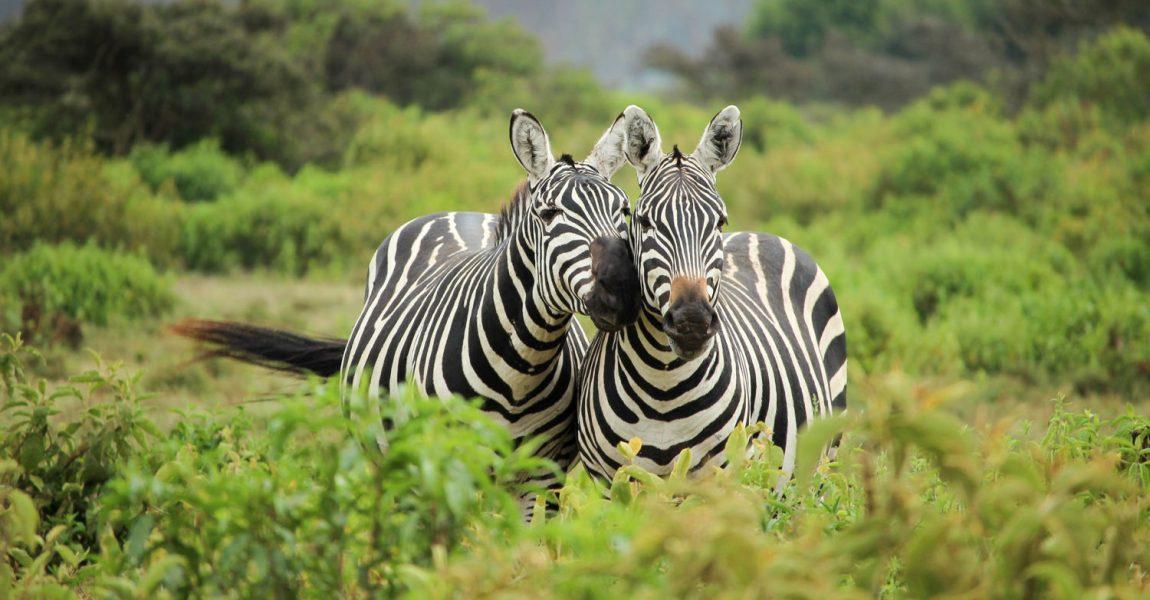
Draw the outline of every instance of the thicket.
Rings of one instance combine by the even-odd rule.
[[[654,47],[647,54],[647,64],[675,76],[683,93],[692,98],[728,100],[762,95],[798,102],[823,102],[894,109],[916,100],[934,87],[965,80],[992,86],[1015,108],[1025,101],[1030,87],[1044,77],[1049,66],[1081,42],[1092,40],[1119,24],[1150,32],[1150,15],[1140,0],[1068,0],[1056,2],[1025,0],[833,0],[813,3],[800,0],[759,0],[746,29],[720,28],[703,54],[692,55],[672,46]]]
[[[0,328],[6,331],[23,331],[25,336],[46,343],[63,340],[77,346],[81,338],[83,324],[106,325],[113,321],[144,320],[164,314],[174,303],[168,279],[157,273],[151,263],[142,257],[106,251],[91,245],[81,246],[66,243],[58,245],[37,245],[26,252],[6,256],[0,271]]]
[[[340,99],[344,93],[357,90],[382,95],[401,105],[415,105],[434,110],[497,104],[500,115],[508,111],[503,102],[524,92],[564,102],[579,115],[591,111],[601,90],[589,76],[574,70],[543,71],[539,40],[509,21],[488,21],[481,11],[464,2],[428,3],[417,8],[398,1],[374,2],[309,2],[189,0],[148,4],[127,0],[29,0],[16,21],[0,27],[0,112],[38,138],[65,139],[85,131],[102,153],[123,156],[145,141],[179,149],[204,139],[216,139],[229,154],[257,156],[292,172],[311,162],[335,168],[361,116]]]
[[[945,394],[926,393],[895,377],[867,392],[865,412],[818,424],[800,437],[799,475],[781,496],[774,491],[782,452],[758,439],[745,454],[749,431],[738,430],[727,450],[729,466],[688,479],[681,468],[665,480],[627,465],[611,483],[594,481],[576,467],[558,495],[558,511],[548,515],[538,504],[531,525],[524,525],[517,501],[521,476],[542,466],[526,447],[514,448],[506,431],[467,402],[428,400],[401,392],[379,406],[392,428],[384,432],[353,403],[345,420],[334,388],[317,383],[310,394],[280,400],[272,415],[257,419],[241,412],[185,412],[164,436],[142,411],[134,379],[104,365],[58,388],[30,379],[23,370],[34,354],[8,338],[0,350],[0,405],[6,424],[0,435],[0,595],[30,597],[236,595],[347,596],[408,592],[420,596],[497,593],[553,597],[792,595],[804,597],[921,597],[943,593],[983,596],[1079,597],[1098,593],[1130,598],[1150,592],[1150,421],[1131,412],[1110,420],[1059,403],[1046,424],[1002,422],[976,431],[951,415]],[[851,432],[837,462],[819,462],[820,448],[841,428]],[[390,445],[386,456],[373,449],[376,435],[386,435]]]

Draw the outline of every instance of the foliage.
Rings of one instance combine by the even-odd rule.
[[[506,430],[466,402],[423,399],[406,391],[375,405],[349,404],[349,422],[340,414],[336,386],[321,384],[259,418],[240,410],[183,413],[169,433],[157,437],[150,420],[141,416],[133,381],[106,369],[75,378],[93,389],[87,392],[30,382],[22,369],[28,352],[10,338],[0,355],[7,406],[0,509],[0,594],[193,595],[395,595],[518,594],[547,597],[699,597],[774,594],[808,597],[921,597],[944,593],[996,596],[1076,597],[1106,591],[1123,598],[1150,592],[1150,494],[1150,419],[1131,411],[1110,420],[1058,401],[1045,425],[1035,430],[1004,415],[975,428],[961,422],[947,405],[964,394],[960,388],[924,388],[896,375],[867,388],[863,411],[817,423],[800,436],[798,477],[776,491],[782,453],[754,428],[737,430],[726,448],[727,466],[687,477],[687,456],[666,480],[627,464],[611,482],[595,481],[577,466],[558,493],[557,510],[524,526],[517,501],[523,475],[543,467],[526,445],[515,449]],[[843,429],[849,433],[834,463],[821,456],[825,444]],[[87,406],[82,419],[63,417],[63,407],[75,401]],[[387,437],[387,453],[375,450],[377,436]]]
[[[344,6],[340,12],[326,45],[325,78],[330,90],[354,88],[383,94],[399,104],[416,104],[432,110],[461,106],[479,86],[481,77],[498,76],[513,79],[534,76],[540,69],[543,54],[536,38],[511,22],[485,20],[481,11],[462,3],[432,3],[416,15],[386,4],[384,9],[365,4]]]
[[[368,416],[365,405],[349,407],[357,417],[351,428],[339,410],[337,387],[318,387],[313,395],[291,399],[257,427],[243,412],[210,416],[204,412],[184,413],[171,431],[161,437],[150,420],[141,415],[134,382],[107,370],[78,376],[74,381],[91,385],[88,392],[27,382],[22,366],[25,350],[9,338],[0,357],[6,384],[5,435],[3,440],[0,525],[20,534],[1,541],[0,594],[42,592],[46,586],[76,586],[116,595],[187,594],[326,594],[356,590],[382,592],[403,589],[413,567],[428,565],[471,540],[473,526],[482,520],[485,530],[513,537],[523,526],[517,494],[530,489],[523,477],[547,466],[531,456],[533,445],[515,447],[506,428],[486,417],[473,403],[423,399],[411,393],[396,394]],[[72,401],[86,406],[82,419],[59,419],[56,415]],[[389,450],[381,456],[372,440],[386,434]],[[98,399],[92,392],[108,387],[112,396]],[[382,418],[392,425],[384,434],[378,426]]]
[[[180,147],[206,134],[219,137],[230,150],[250,149],[245,140],[261,138],[256,131],[270,127],[286,113],[306,107],[311,92],[306,75],[269,37],[268,23],[244,18],[245,5],[231,6],[218,2],[182,2],[142,5],[121,0],[111,2],[38,0],[26,4],[19,21],[0,38],[0,51],[5,67],[0,75],[7,101],[27,109],[38,131],[59,137],[80,130],[91,120],[93,136],[100,148],[121,155],[139,141],[167,142]],[[276,148],[250,148],[271,157]],[[100,48],[114,48],[115,52],[101,52]]]
[[[356,115],[342,111],[337,93],[353,89],[383,94],[398,103],[437,109],[458,107],[471,100],[493,78],[514,84],[541,71],[542,56],[537,39],[511,22],[486,20],[481,12],[465,3],[430,3],[418,9],[396,2],[295,2],[196,0],[144,4],[127,0],[29,0],[17,21],[0,31],[0,111],[40,136],[62,139],[88,131],[100,151],[122,156],[142,142],[180,149],[203,139],[216,139],[228,153],[253,154],[293,172],[308,163],[333,164],[354,126]],[[155,186],[154,178],[172,174],[148,172],[145,178]],[[176,186],[184,190],[190,182],[177,177]],[[191,190],[196,199],[211,190]],[[203,159],[202,147],[192,153]]]
[[[172,154],[167,147],[142,145],[134,148],[130,156],[131,162],[142,178],[154,191],[160,189],[166,182],[171,182],[180,198],[189,201],[204,201],[213,200],[234,190],[239,184],[244,174],[244,167],[236,160],[221,151],[218,140],[204,140]]]
[[[59,144],[37,143],[24,134],[0,127],[0,191],[0,252],[26,250],[38,242],[94,241],[106,246],[133,248],[148,247],[151,254],[162,260],[168,254],[162,245],[171,235],[173,224],[163,205],[156,203],[138,182],[113,180],[105,171],[103,162],[86,143],[68,140]]]
[[[1055,63],[1047,76],[1035,90],[1034,103],[1040,107],[1057,101],[1096,105],[1102,114],[1112,119],[1117,130],[1150,119],[1150,40],[1140,32],[1131,28],[1118,28],[1085,47],[1075,56]]]
[[[71,378],[67,385],[50,389],[45,381],[33,381],[26,373],[27,362],[39,357],[19,339],[0,334],[0,380],[3,384],[0,406],[0,517],[0,555],[0,592],[7,598],[15,591],[28,596],[68,597],[67,587],[90,579],[96,570],[89,562],[97,549],[97,504],[104,487],[128,458],[142,454],[161,433],[143,413],[134,378],[125,377],[115,368],[98,364],[97,368]]]
[[[926,94],[932,87],[967,80],[995,86],[1012,107],[1022,104],[1030,85],[1043,78],[1050,64],[1079,43],[1121,23],[1150,32],[1150,19],[1139,0],[1118,0],[1101,4],[1087,0],[1069,0],[1060,2],[959,0],[838,0],[819,2],[796,0],[760,0],[746,30],[717,29],[709,47],[700,55],[690,55],[672,47],[656,47],[646,54],[648,65],[675,75],[684,93],[694,98],[729,98],[762,95],[799,102],[828,101],[854,106],[875,105],[889,109],[900,107]]]
[[[517,546],[494,540],[454,559],[423,579],[424,590],[440,596],[475,589],[547,596],[737,597],[764,593],[801,597],[926,597],[942,593],[981,596],[1039,596],[1074,597],[1105,589],[1120,596],[1144,594],[1149,584],[1144,569],[1150,557],[1143,469],[1118,458],[1132,446],[1127,431],[1147,426],[1146,419],[1130,415],[1107,423],[1088,411],[1076,412],[1058,404],[1041,441],[996,432],[982,439],[938,405],[939,395],[916,393],[896,377],[867,402],[866,412],[811,428],[800,441],[805,472],[814,471],[821,446],[842,426],[852,432],[837,464],[820,463],[812,477],[793,482],[781,497],[773,491],[771,447],[756,443],[753,458],[698,480],[658,479],[635,469],[616,478],[607,501],[602,487],[577,471],[564,487],[562,513]]]
[[[81,324],[105,325],[115,319],[137,319],[159,315],[171,307],[174,301],[167,279],[156,272],[150,263],[140,257],[109,252],[90,246],[63,245],[37,245],[27,252],[10,256],[0,271],[0,296],[8,306],[20,307],[21,312],[16,326],[31,336],[44,336],[48,342],[54,337],[62,335],[77,343]],[[71,335],[66,332],[69,328],[75,329]]]

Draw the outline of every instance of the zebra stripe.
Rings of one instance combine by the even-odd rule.
[[[714,185],[714,173],[733,159],[741,129],[737,109],[729,108],[716,116],[693,155],[660,155],[657,130],[641,110],[633,107],[624,113],[635,121],[627,126],[629,148],[653,148],[650,156],[636,151],[630,157],[640,173],[640,194],[629,229],[641,281],[643,309],[636,323],[617,332],[599,332],[591,343],[580,380],[577,435],[580,457],[590,471],[609,478],[625,462],[617,444],[638,437],[643,443],[635,463],[655,473],[667,474],[682,449],[691,449],[692,468],[721,463],[726,440],[737,425],[765,421],[775,444],[784,449],[784,471],[793,471],[798,430],[809,421],[846,408],[846,345],[842,319],[828,278],[808,254],[781,237],[758,233],[721,234],[727,210]]]
[[[566,467],[574,456],[574,399],[576,379],[588,341],[571,314],[588,312],[583,300],[594,284],[588,247],[593,239],[625,236],[626,195],[586,164],[560,161],[533,189],[523,183],[499,216],[475,213],[444,213],[418,218],[400,227],[379,246],[368,268],[368,289],[364,306],[351,332],[341,366],[344,401],[355,390],[365,389],[370,400],[409,381],[427,395],[483,398],[482,409],[507,426],[516,441],[540,435],[546,439],[540,453]],[[563,215],[547,225],[537,217],[533,203],[564,210]]]

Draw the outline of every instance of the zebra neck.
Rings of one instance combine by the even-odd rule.
[[[536,263],[536,242],[541,232],[531,231],[531,223],[524,223],[502,248],[493,270],[490,293],[484,295],[479,307],[478,317],[488,332],[488,339],[499,360],[515,371],[527,376],[548,374],[553,362],[560,357],[571,322],[571,314],[557,313],[546,305],[536,289],[536,269],[541,266]]]

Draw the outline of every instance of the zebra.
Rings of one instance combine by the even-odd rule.
[[[213,344],[217,354],[279,369],[330,376],[339,373],[345,411],[352,393],[363,392],[376,408],[381,394],[409,382],[427,396],[480,398],[482,410],[505,425],[517,442],[541,435],[543,441],[536,454],[554,461],[565,470],[575,458],[575,387],[588,340],[573,315],[586,314],[601,331],[615,330],[635,320],[638,312],[638,280],[626,235],[627,195],[608,180],[624,161],[621,113],[582,163],[567,155],[554,159],[548,135],[537,118],[518,108],[510,121],[510,145],[527,175],[498,215],[468,212],[448,212],[419,217],[401,226],[383,240],[368,265],[363,308],[347,339],[314,339],[287,332],[235,323],[192,321],[177,325],[177,333]],[[537,482],[554,485],[554,478],[543,477]],[[386,447],[385,433],[377,442]]]
[[[630,222],[629,236],[638,271],[643,306],[636,322],[615,332],[601,331],[592,341],[580,380],[577,433],[580,460],[592,473],[608,478],[627,460],[617,446],[636,437],[642,442],[634,463],[657,474],[668,474],[681,450],[690,449],[690,468],[722,463],[725,443],[737,425],[766,422],[774,443],[784,449],[784,472],[793,472],[797,431],[806,421],[845,409],[847,369],[845,332],[837,301],[826,276],[808,254],[781,237],[760,233],[721,233],[727,222],[727,209],[715,186],[715,174],[732,162],[741,144],[742,124],[738,107],[728,106],[711,120],[694,152],[686,156],[677,148],[664,155],[657,127],[644,110],[632,105],[625,110],[626,155],[639,177],[640,194]]]

